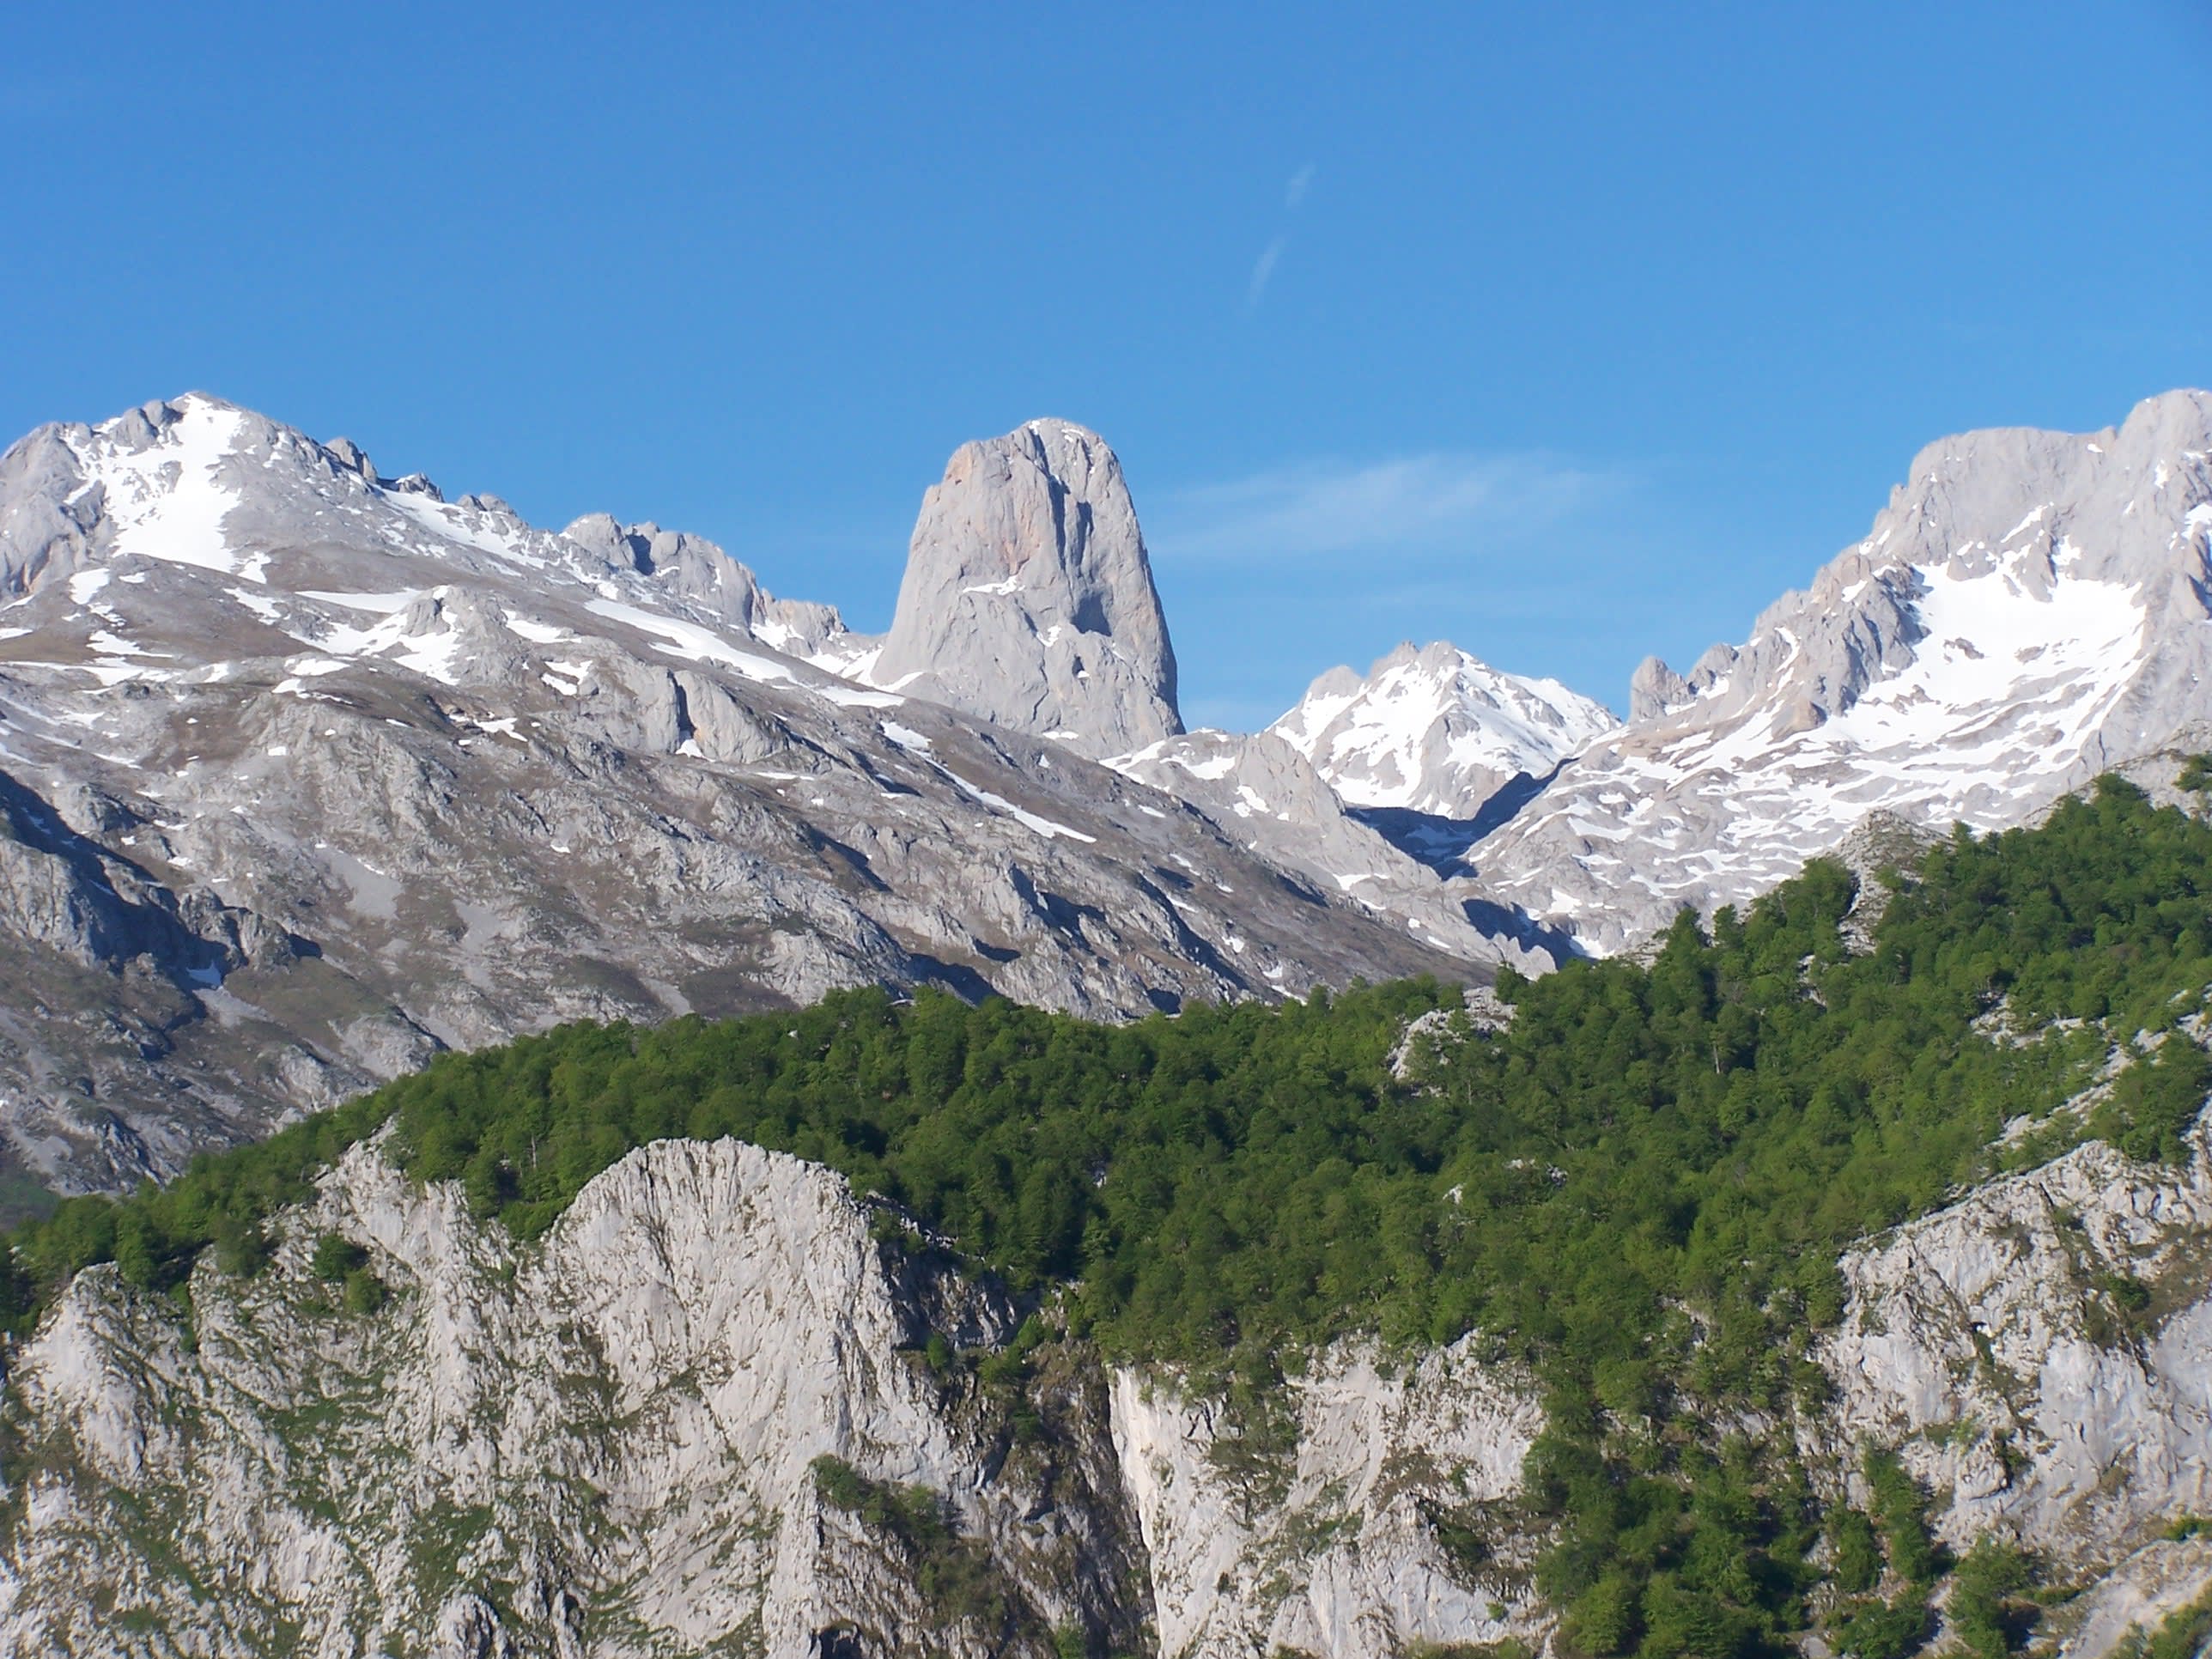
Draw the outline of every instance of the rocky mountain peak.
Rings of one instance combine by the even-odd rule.
[[[340,436],[331,440],[323,448],[339,465],[370,483],[378,482],[379,475],[369,456],[361,447],[347,437]]]
[[[1385,912],[1398,890],[1322,888],[1201,813],[1054,744],[857,681],[878,641],[846,633],[830,607],[772,599],[747,568],[700,537],[598,514],[550,532],[481,492],[453,499],[383,475],[362,451],[204,398],[32,432],[0,462],[0,1170],[70,1192],[173,1175],[198,1148],[241,1138],[455,1048],[578,1018],[653,1019],[811,1000],[838,984],[934,984],[1114,1015],[1454,967],[1485,942],[1467,929],[1434,939]],[[1166,721],[1133,669],[1142,634],[1118,577],[1135,572],[1167,685],[1165,639],[1112,453],[1079,428],[1038,426],[963,460],[964,475],[1021,470],[1006,533],[1042,513],[1027,579],[1056,582],[1040,625],[1068,633],[1090,603],[1114,631],[1031,665],[1078,697],[1097,688],[1096,734],[1126,729],[1112,696]]]
[[[2134,659],[2165,621],[2209,614],[2197,585],[2205,569],[2204,527],[2212,515],[2212,393],[2182,390],[2143,401],[2119,428],[2081,434],[2016,428],[1984,429],[1941,440],[1922,449],[1864,538],[1823,567],[1806,591],[1785,594],[1759,616],[1742,647],[1715,645],[1682,681],[1687,696],[1646,697],[1640,719],[1669,714],[1697,701],[1699,723],[1772,714],[1776,736],[1810,730],[1850,712],[1873,688],[1936,657],[1975,665],[1984,701],[2004,701],[2057,665],[2052,653],[2103,654],[2113,666]],[[1992,667],[1992,641],[2013,659],[2010,668]],[[1638,672],[1648,692],[1665,689],[1658,673]],[[2071,637],[2083,628],[2111,633],[2094,641]]]
[[[651,578],[659,587],[720,623],[749,634],[775,648],[811,660],[830,660],[837,666],[873,643],[849,635],[835,605],[774,598],[760,585],[753,571],[712,541],[647,521],[625,526],[604,511],[580,517],[561,532],[562,538],[614,568]]]
[[[1629,690],[1629,718],[1632,722],[1656,719],[1689,701],[1693,694],[1687,682],[1657,655],[1646,656],[1632,676]]]
[[[2185,389],[2145,400],[2118,427],[2081,434],[2007,427],[1961,434],[1923,447],[1864,537],[1763,611],[1741,646],[1716,645],[1684,676],[1648,661],[1632,684],[1632,724],[1590,748],[1561,779],[1476,849],[1484,880],[1501,895],[1573,927],[1585,945],[1614,949],[1687,903],[1706,908],[1760,892],[1837,843],[1875,808],[1923,827],[2010,825],[2114,764],[2148,752],[2212,708],[2212,393]]]
[[[1405,809],[1443,817],[1470,817],[1502,787],[1519,776],[1546,777],[1566,758],[1619,724],[1608,709],[1555,681],[1503,673],[1444,641],[1418,647],[1407,641],[1375,662],[1364,678],[1342,665],[1317,678],[1297,705],[1268,728],[1308,757],[1346,802],[1356,806]]]
[[[963,445],[923,501],[891,629],[872,673],[876,683],[981,715],[1003,726],[1059,739],[1095,757],[1123,753],[1181,732],[1175,659],[1140,529],[1117,457],[1097,434],[1068,422],[1035,420],[1001,437]]]

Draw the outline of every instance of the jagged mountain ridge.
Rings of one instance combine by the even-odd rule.
[[[742,566],[694,538],[589,517],[559,535],[530,527],[489,495],[447,502],[422,477],[384,481],[362,454],[200,396],[87,427],[42,428],[0,462],[0,765],[8,775],[0,860],[0,1124],[15,1164],[64,1189],[122,1185],[414,1066],[441,1046],[472,1046],[559,1019],[737,1012],[857,982],[940,983],[1094,1013],[1128,1015],[1188,999],[1297,994],[1316,982],[1469,968],[1394,921],[1254,855],[1203,815],[1070,750],[858,679],[874,649],[827,608],[770,599]]]
[[[1182,733],[1172,650],[1120,463],[1095,433],[1049,421],[962,450],[925,500],[891,635],[854,635],[830,606],[775,598],[712,543],[598,514],[549,533],[482,494],[449,503],[422,474],[385,479],[356,445],[313,440],[204,397],[30,435],[0,459],[0,973],[24,989],[0,1018],[0,1111],[14,1162],[64,1186],[122,1183],[421,1062],[549,1019],[731,1011],[860,981],[938,981],[1104,1014],[1431,968],[1461,975],[1629,944],[1687,903],[1708,908],[1764,890],[1877,810],[1924,825],[2017,823],[2100,768],[2158,746],[2199,716],[2209,503],[2205,395],[2172,393],[2107,434],[1980,434],[1930,447],[1867,540],[1687,674],[1639,670],[1626,726],[1553,684],[1500,675],[1444,644],[1392,653],[1364,679],[1336,670],[1267,734]]]
[[[148,1622],[219,1650],[349,1652],[368,1637],[430,1654],[896,1651],[963,1628],[917,1591],[911,1547],[832,1497],[812,1457],[941,1495],[975,1582],[1021,1611],[1004,1650],[1048,1652],[1056,1631],[1204,1656],[1279,1649],[1377,1658],[1431,1642],[1545,1640],[1552,1617],[1528,1596],[1528,1538],[1500,1528],[1542,1414],[1528,1379],[1468,1341],[1407,1361],[1349,1343],[1321,1353],[1288,1388],[1284,1484],[1255,1488],[1220,1437],[1230,1408],[1171,1370],[1054,1352],[1034,1405],[1052,1453],[1041,1471],[982,1392],[933,1379],[922,1332],[995,1352],[1020,1310],[993,1285],[918,1271],[872,1239],[869,1211],[827,1171],[751,1147],[660,1142],[601,1174],[538,1246],[477,1223],[457,1186],[413,1187],[365,1146],[275,1228],[278,1261],[257,1279],[198,1268],[191,1312],[94,1267],[9,1361],[11,1429],[37,1448],[31,1480],[11,1492],[0,1623],[15,1644],[160,1651]],[[441,512],[421,480],[375,483],[361,521],[400,535],[364,550],[343,513],[332,545],[234,540],[228,509],[192,565],[123,551],[88,493],[7,624],[37,701],[11,705],[0,738],[41,769],[5,795],[4,895],[17,927],[48,929],[38,981],[59,1003],[61,963],[199,1004],[195,1021],[267,1041],[283,981],[326,998],[428,929],[489,1006],[568,942],[541,928],[519,951],[489,948],[503,916],[410,907],[410,882],[479,892],[482,815],[453,824],[472,791],[496,785],[538,811],[562,794],[501,757],[562,758],[631,846],[667,817],[682,869],[642,890],[628,869],[599,871],[611,890],[668,899],[733,847],[757,848],[768,809],[731,830],[732,781],[772,719],[786,747],[842,741],[869,785],[826,765],[793,777],[815,831],[932,809],[923,838],[1000,826],[1070,852],[1130,840],[1124,817],[1188,812],[1168,861],[1208,834],[1247,870],[1322,869],[1377,852],[1319,771],[1279,736],[1165,735],[1116,763],[1173,787],[1148,791],[1039,741],[839,676],[731,625],[803,628],[647,526],[520,544]],[[2097,1656],[2203,1589],[2212,1544],[2157,1533],[2206,1504],[2204,1240],[2212,1226],[2212,1165],[2199,1123],[2183,1164],[2145,1166],[2093,1144],[1846,1253],[1843,1317],[1814,1355],[1832,1398],[1796,1428],[1808,1455],[1832,1473],[1883,1443],[1948,1499],[1936,1525],[1955,1549],[1995,1527],[2091,1586],[2057,1616],[2067,1653]],[[261,775],[360,802],[363,759],[393,772],[380,848],[424,836],[433,853],[401,873],[359,837],[336,846],[349,924],[312,935],[243,902],[239,854],[284,851],[286,800],[228,787],[315,754]],[[1802,681],[1787,650],[1745,682],[1768,742],[1801,738],[1901,682],[1929,692],[1927,596],[1903,573]],[[2150,677],[2133,727],[2112,724],[2144,662],[2026,658],[2051,631],[2017,633],[2033,696],[2115,747],[2163,741],[2174,675]],[[1725,722],[1730,662],[1684,678],[1644,672],[1638,726]],[[335,1318],[312,1257],[325,1233],[354,1242],[396,1294],[374,1312]],[[177,729],[264,695],[294,723],[222,745]],[[2032,560],[1982,567],[1948,526],[1930,534],[2002,597],[2042,606]],[[834,956],[839,938],[812,910],[752,983]],[[420,523],[468,531],[484,562],[410,545],[386,498]],[[286,586],[374,554],[393,589]],[[1980,614],[1936,641],[1951,665],[1991,658]],[[511,825],[518,881],[582,843],[532,840]],[[2114,1335],[2109,1286],[2146,1291],[2155,1317]],[[264,686],[257,646],[234,610],[292,641]],[[2182,582],[2202,520],[2185,501],[2170,530]],[[1490,1528],[1475,1565],[1447,1540],[1469,1513]],[[2136,550],[2120,548],[2106,585],[2142,592]],[[1997,696],[1947,706],[1972,718],[2013,712]],[[503,714],[535,671],[544,708]],[[2048,782],[2027,768],[2005,812]],[[356,725],[399,732],[377,750]]]
[[[1867,1449],[1891,1454],[1954,1555],[1994,1537],[2034,1552],[2040,1651],[2100,1659],[2212,1583],[2212,1540],[2192,1535],[2207,1499],[2212,1197],[2202,938],[2142,873],[2205,859],[2205,831],[2119,787],[2055,824],[2014,884],[1927,868],[1884,945],[1971,942],[2043,882],[2081,878],[2135,972],[2059,980],[2049,1009],[2112,1011],[2031,1025],[2025,1001],[1972,1017],[1970,961],[1932,994],[1806,944],[1849,919],[1811,883],[1767,988],[1735,1006],[1693,1004],[1674,1060],[1674,1119],[1633,1150],[1583,1133],[1650,1088],[1618,1068],[1607,1005],[1642,1025],[1684,1018],[1661,987],[1710,986],[1758,957],[1687,939],[1645,978],[1577,975],[1438,1022],[1433,997],[1368,993],[1419,1019],[1365,1024],[1356,998],[1283,1016],[1284,1048],[1257,1068],[1185,1063],[1243,1014],[1092,1042],[1007,1044],[1005,1011],[958,1013],[979,1054],[1035,1058],[982,1113],[972,1070],[883,1113],[917,1130],[900,1163],[836,1088],[807,1091],[877,1173],[861,1181],[744,1141],[654,1139],[616,1153],[557,1198],[488,1214],[475,1162],[457,1178],[441,1127],[483,1148],[666,1118],[667,1092],[726,1091],[724,1075],[879,1079],[905,1070],[846,1042],[882,999],[763,1021],[709,1066],[578,1032],[501,1057],[514,1090],[394,1091],[397,1122],[356,1111],[297,1195],[228,1214],[242,1258],[205,1224],[219,1193],[274,1194],[311,1139],[196,1174],[198,1198],[167,1211],[201,1245],[80,1259],[25,1334],[0,1339],[0,1646],[64,1651],[489,1655],[836,1654],[1155,1651],[1201,1659],[1261,1651],[1386,1659],[1433,1645],[1574,1639],[1580,1615],[1530,1569],[1562,1540],[1557,1498],[1522,1504],[1539,1436],[1590,1434],[1547,1417],[1573,1384],[1505,1322],[1376,1340],[1406,1284],[1330,1289],[1322,1256],[1286,1267],[1358,1312],[1311,1327],[1260,1404],[1189,1354],[1172,1304],[1190,1236],[1171,1226],[1151,1286],[1124,1286],[1158,1346],[1072,1282],[1003,1285],[959,1239],[865,1189],[919,1191],[945,1176],[944,1127],[969,1147],[1104,1110],[1146,1040],[1172,1042],[1125,1099],[1164,1124],[1223,1120],[1188,1143],[1195,1213],[1251,1198],[1225,1149],[1255,1152],[1297,1191],[1308,1171],[1280,1164],[1280,1097],[1253,1079],[1325,1077],[1385,1133],[1358,1152],[1378,1186],[1402,1169],[1444,1229],[1480,1206],[1504,1240],[1549,1202],[1573,1231],[1642,1226],[1596,1194],[1649,1191],[1651,1158],[1682,1160],[1681,1265],[1705,1277],[1691,1243],[1807,1127],[1850,1152],[1839,1187],[1893,1164],[1883,1105],[1841,1107],[1931,1013],[1938,1067],[1998,1091],[1902,1085],[1899,1138],[1971,1131],[1956,1146],[1986,1178],[1905,1202],[1900,1225],[1803,1247],[1794,1223],[1741,1232],[1747,1282],[1772,1284],[1779,1370],[1759,1343],[1705,1367],[1718,1284],[1671,1296],[1667,1267],[1591,1251],[1558,1328],[1618,1304],[1616,1273],[1674,1318],[1661,1422],[1680,1446],[1759,1441],[1824,1508],[1823,1534],[1875,1514],[1895,1572],[1875,1586],[1939,1642],[1966,1635],[1966,1571],[1910,1574]],[[1519,1036],[1510,1071],[1565,1048],[1581,1106],[1545,1140],[1482,1131],[1442,1162],[1388,1105],[1462,1099],[1451,1063]],[[1801,1533],[1766,1559],[1830,1578],[1779,1615],[1850,1640],[1860,1594]],[[1109,1133],[1092,1182],[1173,1181],[1142,1135]],[[1705,1041],[1746,1007],[1761,1011],[1730,1085],[1703,1085]],[[1376,1212],[1330,1205],[1301,1224],[1370,1252]],[[2076,955],[2057,919],[2033,930],[2018,984]],[[913,1010],[905,1058],[947,1054],[943,1006]],[[1893,1035],[1850,1049],[1802,1042],[1806,1017]],[[1257,1327],[1280,1281],[1222,1265]],[[21,1258],[41,1278],[52,1264],[59,1223]],[[167,1194],[127,1206],[158,1242]],[[1135,1265],[1085,1226],[1082,1259]],[[1771,1101],[1728,1128],[1732,1097]],[[2142,1007],[2166,1008],[2170,1027],[2136,1031]],[[1620,1412],[1627,1456],[1650,1443]],[[1721,1131],[1689,1152],[1681,1123]],[[1552,1081],[1522,1097],[1548,1115]],[[1669,1461],[1653,1482],[1700,1478]],[[1642,1604],[1664,1613],[1671,1575]]]
[[[2119,428],[2079,435],[2018,429],[1971,434],[1925,448],[1867,537],[1762,615],[1743,647],[1717,648],[1642,720],[1598,742],[1473,856],[1485,885],[1606,948],[1660,923],[1679,905],[1741,900],[1774,884],[1876,807],[1938,827],[1958,818],[1982,830],[2023,822],[2053,799],[2211,713],[2212,395],[2178,392],[2144,402]]]
[[[1606,953],[1650,934],[1685,905],[1707,910],[1766,891],[1879,811],[1936,830],[1960,820],[1981,830],[2020,824],[2100,772],[2160,749],[2212,712],[2212,393],[2181,391],[2146,400],[2121,427],[2085,435],[2004,428],[1947,439],[1923,449],[1866,537],[1761,615],[1743,646],[1715,646],[1684,676],[1649,659],[1631,685],[1631,720],[1570,754],[1552,779],[1464,828],[1445,865],[1504,908],[1559,930],[1574,949]],[[1447,817],[1474,821],[1486,784],[1461,798]]]

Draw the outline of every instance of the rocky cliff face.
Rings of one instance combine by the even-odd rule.
[[[1486,1370],[1464,1342],[1401,1369],[1360,1346],[1334,1349],[1291,1395],[1291,1448],[1275,1462],[1249,1457],[1225,1427],[1219,1402],[1187,1397],[1169,1380],[1125,1369],[1114,1376],[1114,1438],[1149,1565],[1159,1651],[1165,1656],[1295,1652],[1346,1659],[1384,1659],[1423,1647],[1519,1638],[1540,1644],[1549,1625],[1526,1579],[1534,1541],[1518,1535],[1510,1518],[1523,1459],[1542,1422],[1524,1379]],[[1468,1531],[1485,1536],[1494,1553],[1472,1553],[1451,1541]]]
[[[1536,1419],[1524,1397],[1455,1349],[1394,1376],[1364,1350],[1333,1357],[1297,1392],[1295,1441],[1279,1455],[1231,1456],[1219,1403],[1188,1396],[1174,1376],[1103,1370],[1085,1349],[1047,1347],[1012,1392],[926,1357],[930,1336],[970,1352],[1005,1344],[1018,1312],[1002,1294],[873,1241],[866,1212],[827,1170],[732,1142],[648,1146],[595,1180],[539,1245],[472,1224],[453,1188],[414,1191],[370,1150],[354,1152],[288,1224],[275,1264],[250,1281],[198,1270],[189,1321],[169,1299],[131,1291],[107,1269],[84,1273],[9,1369],[7,1413],[24,1453],[0,1509],[0,1640],[11,1650],[350,1655],[368,1649],[440,1655],[1047,1653],[1065,1632],[1117,1651],[1240,1655],[1263,1634],[1304,1650],[1377,1658],[1470,1630],[1534,1630],[1525,1589],[1496,1563],[1474,1572],[1437,1542],[1437,1522],[1509,1495]],[[328,1234],[356,1243],[390,1300],[370,1314],[335,1309],[309,1262]],[[935,1531],[895,1515],[884,1493],[935,1513]]]
[[[1051,738],[1095,757],[1120,754],[1179,732],[1175,659],[1140,531],[1117,458],[1097,434],[1063,421],[1039,420],[998,439],[963,446],[924,499],[892,627],[871,673],[877,684],[969,712],[1012,729]]]
[[[1844,1462],[1860,1441],[1899,1447],[1908,1468],[1950,1502],[1937,1520],[1942,1535],[1961,1551],[1983,1532],[1996,1532],[2100,1579],[2095,1592],[2065,1618],[2070,1653],[2106,1652],[2126,1629],[2193,1600],[2212,1579],[2212,1547],[2160,1536],[2174,1518],[2212,1508],[2212,1178],[2200,1129],[2196,1159],[2184,1170],[2136,1164],[2094,1142],[2033,1173],[1992,1182],[1960,1204],[1851,1254],[1843,1265],[1850,1297],[1841,1329],[1820,1358],[1837,1389],[1833,1408],[1805,1437]]]
[[[198,1275],[189,1327],[168,1301],[131,1294],[108,1273],[87,1273],[10,1371],[16,1421],[33,1465],[8,1495],[10,1540],[0,1593],[0,1644],[16,1651],[493,1655],[900,1652],[944,1641],[1042,1654],[1061,1627],[1132,1642],[1146,1609],[1095,1386],[1048,1379],[1036,1389],[1056,1435],[1047,1450],[1016,1443],[1006,1417],[974,1384],[933,1373],[921,1350],[931,1333],[967,1347],[1003,1340],[1012,1328],[1004,1298],[880,1249],[841,1182],[796,1160],[730,1143],[655,1146],[599,1177],[538,1247],[471,1225],[453,1188],[414,1192],[370,1152],[353,1154],[294,1221],[275,1266],[250,1282]],[[355,1242],[392,1299],[374,1316],[332,1310],[308,1261],[325,1232]],[[941,1510],[937,1530],[872,1518],[815,1461],[873,1489],[921,1487]]]
[[[812,999],[838,984],[933,982],[1103,1016],[1465,965],[1398,921],[1255,854],[1207,817],[1071,750],[854,679],[873,650],[825,608],[771,598],[744,567],[697,538],[599,516],[551,534],[482,495],[448,503],[427,479],[386,480],[358,449],[197,396],[91,427],[44,428],[0,459],[0,1159],[61,1190],[122,1187],[412,1067],[441,1046],[470,1047],[560,1019],[721,1013]],[[1173,713],[1165,642],[1111,453],[1073,428],[1025,428],[1030,494],[984,483],[1013,453],[978,448],[940,497],[924,548],[951,547],[951,526],[1002,526],[1036,602],[1066,602],[1064,626],[1019,599],[977,599],[1066,634],[1039,659],[1072,697],[1155,732]]]
[[[0,1495],[0,1647],[23,1652],[635,1656],[726,1651],[780,1656],[1054,1652],[1056,1640],[1200,1659],[1280,1650],[1358,1659],[1549,1633],[1527,1570],[1539,1547],[1511,1501],[1540,1417],[1525,1377],[1481,1358],[1478,1340],[1411,1357],[1348,1343],[1315,1356],[1269,1424],[1238,1415],[1172,1371],[1103,1365],[1082,1343],[1048,1342],[1010,1382],[970,1363],[1003,1346],[1023,1310],[993,1285],[876,1240],[869,1210],[821,1168],[734,1143],[661,1142],[606,1170],[538,1243],[473,1223],[453,1186],[414,1189],[368,1147],[353,1152],[284,1222],[272,1265],[243,1280],[201,1264],[185,1307],[89,1270],[8,1360],[8,1486]],[[1836,1399],[1798,1430],[1819,1478],[1844,1483],[1863,1442],[1894,1446],[1935,1490],[1939,1530],[1956,1546],[1997,1529],[2093,1587],[2055,1620],[2067,1654],[2101,1659],[2127,1631],[2212,1583],[2212,1546],[2156,1535],[2174,1516],[2207,1507],[2212,1158],[2180,1170],[2132,1164],[2097,1146],[1986,1188],[1846,1258],[1849,1311],[1820,1358]],[[343,1297],[312,1269],[325,1235],[355,1245],[385,1299]],[[2149,1287],[2147,1303],[2112,1296],[2118,1275]]]

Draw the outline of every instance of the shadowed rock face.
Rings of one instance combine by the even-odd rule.
[[[1097,758],[1126,752],[1182,730],[1176,702],[1175,659],[1141,533],[1117,458],[1099,436],[1070,422],[1041,419],[997,439],[963,446],[924,499],[892,627],[872,674],[877,684],[940,702],[1013,729],[1055,738]]]

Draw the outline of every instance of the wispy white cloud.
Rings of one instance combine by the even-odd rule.
[[[1257,307],[1287,244],[1287,237],[1278,236],[1268,243],[1255,262],[1248,285],[1246,301],[1248,309]]]
[[[1484,544],[1514,539],[1559,523],[1618,494],[1629,482],[1621,475],[1581,467],[1541,454],[1430,453],[1358,465],[1328,463],[1274,470],[1230,482],[1188,489],[1164,500],[1154,542],[1169,556],[1218,559],[1294,558],[1323,562],[1346,556],[1475,552]]]
[[[1245,302],[1247,312],[1256,310],[1289,242],[1288,235],[1278,234],[1262,250],[1255,264],[1248,284]],[[1302,204],[1316,174],[1316,165],[1310,161],[1297,169],[1286,181],[1283,204],[1286,211],[1296,211]]]

